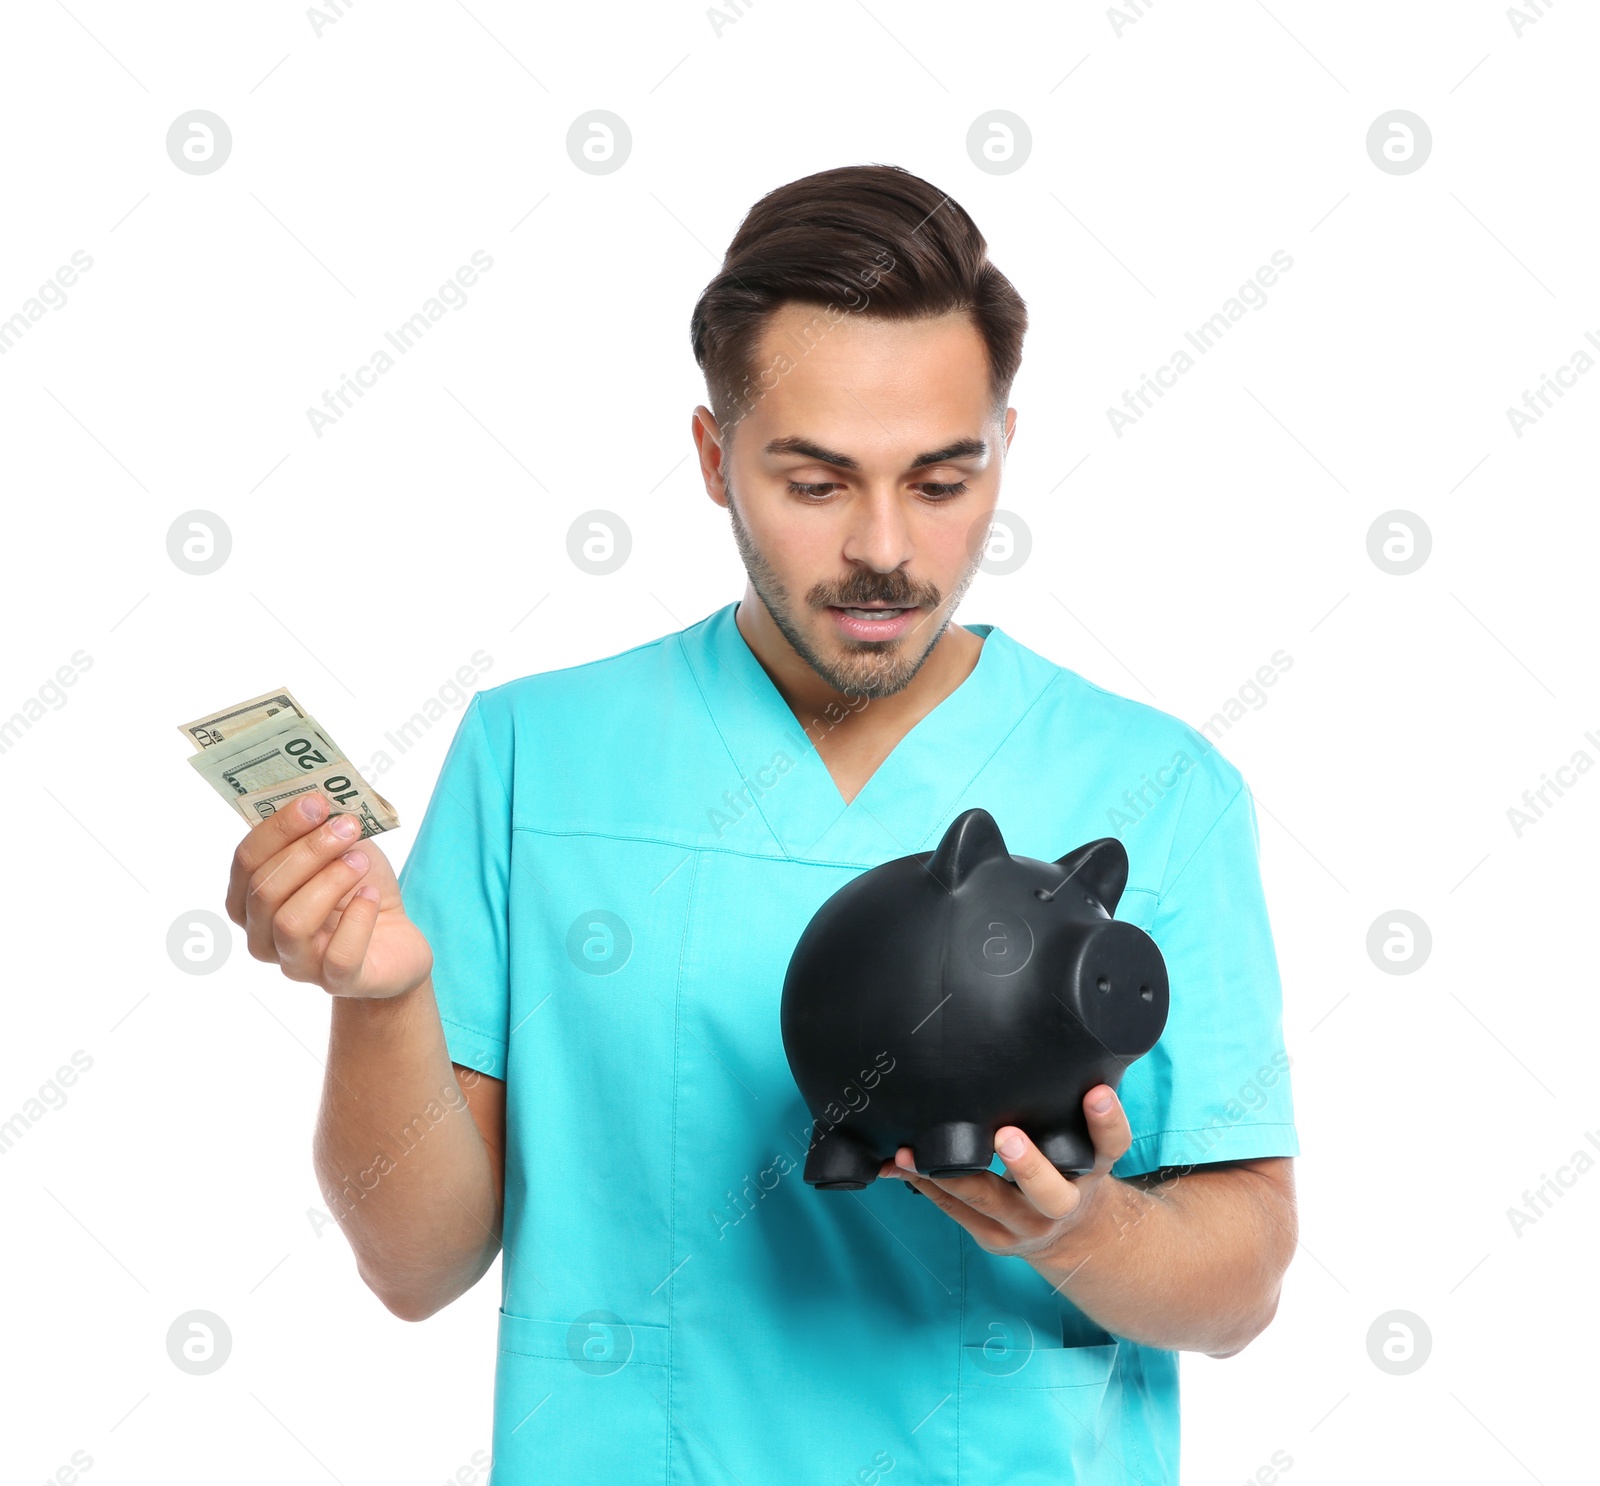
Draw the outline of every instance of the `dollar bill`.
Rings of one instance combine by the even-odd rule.
[[[189,761],[199,775],[252,826],[312,788],[324,794],[332,813],[352,813],[361,820],[364,837],[399,826],[394,808],[361,775],[323,727],[301,707],[286,688],[281,688],[179,726],[196,748]]]
[[[240,797],[236,803],[241,815],[253,825],[290,805],[309,791],[320,791],[328,801],[331,814],[350,813],[361,819],[363,839],[398,826],[398,819],[389,803],[363,781],[347,760],[339,760],[289,782],[268,787]]]
[[[314,718],[288,718],[287,722],[274,718],[245,730],[237,736],[190,756],[190,765],[230,804],[237,798],[275,784],[291,781],[314,769],[346,757]]]
[[[204,750],[235,737],[249,728],[276,715],[285,714],[302,718],[307,715],[286,688],[279,688],[243,703],[180,725],[180,730],[197,749]]]

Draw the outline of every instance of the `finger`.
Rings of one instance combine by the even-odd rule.
[[[317,791],[311,791],[301,797],[292,808],[276,812],[255,823],[239,842],[233,856],[226,902],[229,919],[242,928],[245,924],[245,899],[249,879],[264,864],[322,821],[328,813],[328,800]]]
[[[1042,1223],[1027,1221],[1033,1211],[1009,1180],[991,1171],[933,1177],[922,1176],[916,1169],[911,1146],[898,1147],[893,1174],[937,1205],[969,1231],[980,1244],[992,1251],[1014,1246],[1018,1237],[1031,1236]]]
[[[367,850],[355,846],[324,865],[271,915],[271,935],[276,957],[286,977],[298,981],[320,981],[324,954],[327,948],[326,926],[336,907],[366,875],[371,864]]]
[[[1093,1174],[1103,1176],[1109,1173],[1114,1163],[1130,1149],[1132,1141],[1131,1128],[1115,1091],[1110,1085],[1100,1084],[1088,1091],[1084,1098],[1083,1107],[1096,1154]]]
[[[960,1177],[929,1178],[916,1173],[914,1169],[901,1169],[900,1179],[927,1198],[970,1233],[980,1245],[991,1251],[1007,1248],[1015,1243],[1017,1234],[1004,1223],[979,1210],[963,1197],[957,1189],[963,1187],[969,1195],[978,1194],[984,1177],[1011,1193],[992,1172]],[[996,1193],[996,1202],[1003,1199]]]
[[[359,993],[366,954],[380,910],[378,889],[371,885],[363,885],[342,912],[339,923],[329,940],[324,954],[320,982],[330,994],[339,995]]]
[[[314,830],[299,836],[291,844],[256,868],[244,885],[244,921],[249,951],[255,958],[271,962],[278,959],[273,937],[273,919],[279,908],[301,888],[318,870],[350,849],[359,838],[360,824],[353,815],[338,812]]]
[[[1054,1224],[1074,1212],[1083,1198],[1080,1189],[1048,1160],[1025,1132],[1014,1126],[1002,1126],[996,1133],[996,1149],[1016,1183],[1017,1189],[1045,1223]]]

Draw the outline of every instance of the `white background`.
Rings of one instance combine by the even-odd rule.
[[[489,1447],[497,1272],[423,1326],[396,1321],[362,1285],[310,1169],[329,1006],[234,947],[215,975],[182,975],[166,956],[168,926],[221,900],[238,824],[191,774],[176,722],[285,683],[363,760],[482,650],[485,685],[609,654],[696,621],[743,591],[736,549],[692,462],[690,411],[705,395],[688,347],[689,310],[748,205],[782,182],[841,163],[894,162],[923,175],[971,211],[1032,314],[1001,503],[1031,527],[1033,556],[1014,576],[979,576],[962,609],[1094,681],[1201,725],[1282,648],[1294,665],[1221,741],[1255,792],[1294,1070],[1302,1239],[1274,1325],[1234,1359],[1183,1358],[1185,1482],[1241,1483],[1286,1451],[1288,1483],[1573,1481],[1589,1456],[1597,1172],[1517,1234],[1507,1212],[1600,1130],[1591,931],[1600,779],[1590,771],[1518,836],[1506,811],[1600,732],[1593,652],[1596,372],[1518,436],[1505,411],[1600,332],[1595,276],[1594,12],[1564,3],[1519,29],[1500,4],[1159,3],[1118,26],[1102,7],[764,1],[718,28],[701,5],[357,4],[319,32],[300,7],[19,2],[6,8],[0,321],[82,249],[94,266],[0,358],[0,486],[6,491],[0,720],[23,707],[77,651],[93,662],[1,756],[9,1035],[0,1040],[0,1122],[23,1110],[76,1050],[93,1066],[4,1150],[5,1480],[37,1483],[86,1450],[89,1480],[440,1483]],[[1294,268],[1138,425],[1115,434],[1105,412],[1281,248]],[[481,248],[494,260],[467,300],[320,438],[306,413]],[[381,780],[407,826],[381,843],[398,863],[422,814],[463,699],[445,694],[447,716]],[[222,1370],[193,1378],[167,1360],[167,1327],[193,1308],[223,1317],[234,1349]],[[626,119],[633,151],[620,171],[586,175],[567,156],[568,126],[594,108]],[[1368,125],[1397,107],[1427,120],[1433,152],[1419,171],[1390,175],[1367,156]],[[168,126],[194,108],[227,120],[233,152],[215,173],[185,174],[166,155]],[[568,560],[567,527],[595,507],[628,523],[633,556],[603,579]],[[1434,947],[1414,974],[1385,974],[1367,954],[1368,927],[1397,907],[1424,919]],[[209,577],[182,571],[165,548],[174,518],[198,508],[223,518],[233,552]],[[1433,536],[1427,563],[1398,577],[1368,557],[1367,530],[1391,509],[1415,512]],[[1027,122],[1032,154],[1010,174],[986,173],[967,154],[968,127],[995,108]],[[1369,1360],[1368,1328],[1393,1309],[1420,1316],[1432,1337],[1426,1364],[1396,1377]]]

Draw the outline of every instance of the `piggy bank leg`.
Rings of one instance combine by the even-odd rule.
[[[1063,1174],[1069,1176],[1080,1175],[1091,1171],[1095,1162],[1094,1146],[1085,1122],[1080,1119],[1076,1126],[1036,1136],[1035,1143],[1043,1155]]]
[[[993,1133],[985,1126],[969,1121],[951,1121],[932,1126],[920,1133],[912,1143],[914,1163],[919,1173],[926,1176],[957,1175],[986,1170],[994,1158]]]
[[[847,1127],[833,1125],[821,1119],[814,1121],[812,1140],[803,1173],[805,1183],[816,1188],[851,1190],[864,1188],[876,1180],[883,1158]]]

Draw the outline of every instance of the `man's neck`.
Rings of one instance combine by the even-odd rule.
[[[952,620],[910,682],[896,694],[867,701],[841,693],[825,682],[779,631],[761,599],[748,587],[734,615],[739,631],[838,779],[841,770],[870,773],[914,725],[964,682],[977,663],[985,640]],[[938,623],[932,615],[926,622]]]

